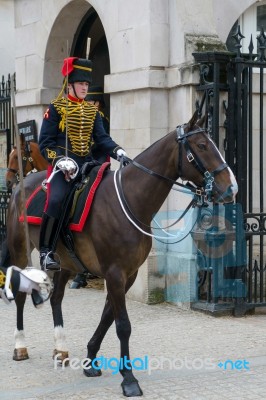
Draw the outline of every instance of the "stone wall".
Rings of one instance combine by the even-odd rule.
[[[0,0],[0,51],[1,57],[0,72],[0,76],[1,80],[3,74],[6,78],[9,73],[12,74],[15,72],[15,40],[14,17],[14,2],[6,0]]]

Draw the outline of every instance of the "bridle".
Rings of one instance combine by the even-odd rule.
[[[31,166],[31,171],[35,170],[33,158],[31,157],[31,153],[30,142],[25,142],[24,153],[24,154],[22,157],[23,176],[24,177],[26,176],[26,172],[25,172],[28,161],[29,162]],[[19,173],[18,175],[19,169],[7,168],[7,171],[15,174],[17,182],[19,182]]]
[[[130,208],[125,197],[122,186],[122,170],[124,165],[132,164],[146,173],[161,179],[168,181],[172,185],[176,185],[182,187],[183,191],[189,190],[191,194],[195,195],[180,217],[173,223],[164,229],[171,227],[179,222],[191,208],[196,206],[201,207],[205,206],[206,200],[210,200],[213,187],[214,177],[229,166],[225,162],[211,172],[206,169],[197,155],[193,151],[187,138],[198,133],[206,133],[205,129],[199,127],[185,134],[184,127],[186,125],[181,125],[176,127],[176,140],[179,144],[179,152],[178,169],[179,177],[182,177],[182,148],[185,149],[188,162],[192,164],[200,173],[204,179],[204,187],[199,187],[195,186],[189,182],[187,184],[183,184],[176,181],[151,170],[135,161],[123,156],[120,161],[120,166],[119,170],[116,170],[114,176],[114,183],[119,202],[126,216],[136,228],[146,235],[153,237],[158,240],[168,238],[157,236],[143,230],[139,225],[141,225],[150,228],[150,225],[147,225],[141,221],[139,221]],[[176,243],[177,243],[189,235],[188,234]],[[130,215],[129,216],[125,208],[126,207]],[[196,223],[197,219],[192,228],[192,230]],[[118,181],[117,178],[117,172],[118,174]]]
[[[204,192],[208,199],[210,199],[213,187],[214,177],[226,168],[228,168],[228,164],[225,162],[221,164],[221,165],[211,172],[206,169],[197,155],[193,151],[191,147],[187,138],[198,133],[204,133],[207,131],[203,128],[198,128],[185,134],[184,128],[184,124],[176,128],[176,141],[182,144],[182,146],[179,146],[179,154],[178,173],[181,178],[182,176],[182,169],[183,171],[182,164],[182,149],[184,148],[186,153],[186,157],[189,163],[191,163],[196,170],[198,170],[204,179]]]
[[[211,193],[213,188],[214,177],[229,166],[226,162],[223,163],[213,171],[208,171],[204,166],[199,158],[193,151],[191,147],[187,138],[198,133],[205,133],[206,129],[198,127],[198,128],[185,134],[184,127],[186,125],[181,125],[176,127],[176,136],[175,140],[179,143],[181,143],[181,147],[179,144],[179,153],[178,172],[178,176],[182,179],[182,148],[185,147],[186,155],[188,162],[192,164],[200,173],[204,179],[204,187],[197,187],[190,183],[183,184],[172,179],[157,173],[138,163],[137,161],[129,159],[128,157],[124,157],[121,161],[121,166],[131,163],[132,164],[143,171],[149,174],[165,180],[170,182],[170,184],[182,187],[187,191],[189,189],[193,193],[198,196],[204,196],[210,198]],[[121,173],[121,167],[120,169],[120,175]]]

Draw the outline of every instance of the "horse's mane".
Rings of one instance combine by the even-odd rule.
[[[158,144],[167,139],[169,139],[167,138],[175,132],[176,131],[172,131],[166,134],[162,137],[157,140],[148,147],[145,149],[134,158],[135,161],[139,160],[137,159],[143,156],[141,155],[145,155],[146,152],[150,150]]]

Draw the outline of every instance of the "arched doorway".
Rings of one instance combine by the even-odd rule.
[[[54,95],[55,97],[60,89],[62,80],[61,69],[63,59],[68,56],[86,57],[87,37],[91,37],[91,43],[89,57],[93,62],[93,84],[104,86],[104,75],[110,74],[110,66],[108,46],[104,29],[98,14],[94,8],[85,0],[81,0],[78,6],[76,2],[71,2],[65,6],[57,16],[50,32],[46,46],[44,67],[43,76],[43,83],[42,104],[48,104],[51,97],[51,89],[54,89]],[[105,94],[105,99],[106,107],[105,114],[109,115],[109,96]],[[68,31],[65,30],[65,26],[68,26]]]

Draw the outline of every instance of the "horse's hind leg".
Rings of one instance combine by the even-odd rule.
[[[25,360],[29,358],[27,350],[25,343],[25,339],[23,321],[23,315],[24,307],[26,299],[26,293],[18,292],[18,293],[15,300],[17,309],[17,327],[14,334],[15,338],[15,347],[13,355],[13,360],[18,361],[20,361]]]
[[[64,328],[63,327],[62,302],[64,296],[65,288],[70,276],[70,271],[62,270],[56,273],[53,281],[54,285],[54,289],[50,301],[52,309],[54,325],[54,330],[55,348],[53,354],[53,358],[57,364],[62,364],[68,357],[68,352],[66,348]],[[67,365],[66,361],[63,365]]]
[[[117,335],[120,341],[121,349],[121,358],[124,359],[130,360],[129,351],[129,339],[131,332],[131,325],[128,316],[125,303],[125,294],[133,284],[137,276],[137,272],[129,278],[127,282],[118,287],[118,282],[123,282],[123,278],[119,279],[117,277],[117,272],[119,275],[121,271],[117,271],[106,278],[108,294],[103,312],[100,323],[88,344],[88,358],[91,360],[95,359],[103,339],[106,333],[114,320],[115,318]],[[136,396],[140,396],[143,394],[138,382],[134,376],[131,367],[127,364],[126,368],[120,369],[123,378],[122,386],[124,395],[128,397]],[[98,376],[101,374],[100,370],[89,365],[88,366],[89,368],[83,370],[86,376]]]

